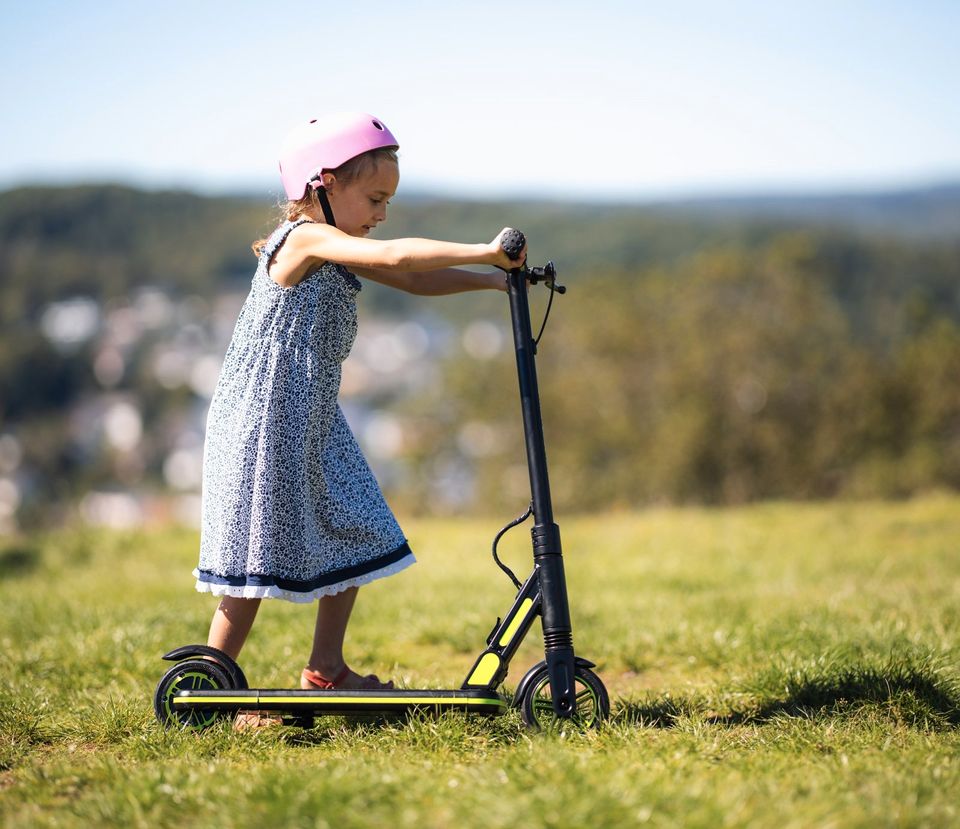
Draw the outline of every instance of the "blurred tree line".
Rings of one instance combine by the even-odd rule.
[[[793,215],[786,201],[750,200],[646,208],[519,204],[482,206],[488,228],[502,215],[528,230],[533,264],[555,257],[569,293],[556,299],[538,361],[555,501],[566,510],[660,503],[734,503],[767,498],[902,497],[926,488],[960,486],[960,189],[938,188],[908,196],[798,200]],[[476,503],[521,508],[528,494],[512,354],[509,348],[492,363],[453,353],[434,394],[405,402],[405,410],[417,425],[409,462],[419,485],[398,494],[410,509],[432,502],[434,469],[467,461],[476,471]],[[469,227],[479,216],[467,205],[438,216],[424,206],[402,230],[425,232],[432,224]],[[455,311],[462,321],[478,314],[505,320],[506,309],[457,297]],[[535,291],[535,330],[544,308],[546,291]],[[470,452],[470,434],[483,437]]]
[[[881,197],[859,204],[846,223],[837,209],[796,217],[721,205],[649,206],[458,202],[414,197],[392,210],[389,235],[424,235],[473,241],[493,237],[504,224],[523,227],[531,241],[531,262],[555,259],[570,293],[557,298],[538,361],[556,503],[561,507],[585,509],[661,501],[727,503],[766,498],[901,496],[929,487],[960,487],[960,220],[960,192],[948,199],[940,190],[934,203],[898,198],[891,209]],[[38,330],[39,317],[50,302],[83,295],[105,305],[149,284],[173,296],[212,296],[248,285],[255,263],[249,243],[274,227],[278,214],[268,200],[91,186],[67,188],[23,188],[0,193],[0,430],[18,433],[31,466],[54,498],[75,493],[85,473],[62,436],[62,413],[71,400],[96,386],[86,350],[58,351]],[[526,482],[512,352],[508,341],[497,357],[482,359],[452,347],[443,362],[440,381],[398,407],[406,425],[403,488],[391,496],[403,508],[430,511],[439,468],[466,467],[476,507],[522,507]],[[475,318],[492,320],[509,332],[502,295],[474,294],[427,301],[367,284],[360,312],[406,316],[429,310],[460,326]],[[185,392],[162,391],[141,371],[123,379],[151,408],[186,405]],[[534,305],[541,313],[545,292],[537,291]]]
[[[569,510],[659,502],[735,503],[764,498],[899,497],[930,487],[960,487],[960,328],[957,323],[960,249],[901,257],[905,277],[941,266],[954,275],[952,303],[937,307],[922,290],[880,291],[883,280],[868,277],[888,271],[897,251],[888,243],[846,242],[793,231],[754,248],[733,247],[705,252],[673,265],[642,270],[570,275],[568,295],[558,298],[537,358],[555,500]],[[495,424],[496,448],[477,457],[481,502],[524,504],[526,483],[511,354],[504,354],[493,368],[462,357],[448,362],[442,399],[410,401],[409,408],[421,422],[420,464],[455,450],[459,424],[488,421]],[[856,252],[864,284],[856,290],[857,274],[849,269],[851,252]]]

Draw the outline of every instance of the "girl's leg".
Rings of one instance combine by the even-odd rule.
[[[253,624],[262,599],[248,599],[225,596],[221,600],[212,620],[208,638],[208,645],[223,651],[236,660]],[[239,710],[235,716],[233,726],[235,730],[242,730],[280,724],[282,719],[275,712],[251,710]]]
[[[224,652],[236,660],[250,631],[262,599],[249,599],[225,596],[221,600],[211,623],[207,644]]]
[[[323,597],[319,600],[312,652],[307,668],[318,673],[323,677],[333,680],[344,671],[343,644],[347,625],[358,593],[358,588],[350,588],[335,595]],[[382,684],[375,676],[363,677],[351,670],[345,678],[339,682],[337,687],[346,689],[359,688],[391,688],[393,683]],[[301,678],[301,687],[306,688],[314,687],[307,679]]]
[[[307,667],[327,677],[335,677],[344,668],[343,645],[346,629],[359,589],[354,587],[331,596],[324,596],[319,599],[312,651]]]

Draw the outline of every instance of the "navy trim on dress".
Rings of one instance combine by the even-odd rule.
[[[299,580],[268,575],[250,574],[243,576],[224,576],[198,569],[198,581],[212,584],[227,585],[233,587],[242,587],[246,586],[265,587],[275,586],[285,591],[307,593],[317,589],[367,575],[397,562],[412,554],[409,544],[405,543],[391,552],[377,558],[327,573],[308,580]]]

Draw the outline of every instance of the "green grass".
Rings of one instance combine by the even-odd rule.
[[[596,733],[530,734],[514,713],[496,720],[452,715],[375,723],[320,718],[314,730],[287,728],[235,734],[225,722],[200,735],[162,729],[152,717],[151,693],[165,666],[159,655],[177,645],[204,640],[215,600],[191,589],[198,536],[186,530],[122,533],[75,531],[0,543],[0,822],[4,827],[95,826],[337,827],[568,826],[943,826],[960,824],[960,497],[935,495],[902,503],[770,504],[738,509],[668,509],[564,520],[563,531],[577,651],[595,662],[612,695],[612,721]],[[421,564],[362,590],[347,639],[350,663],[411,686],[457,687],[514,592],[489,559],[489,539],[502,521],[408,521],[405,525]],[[266,602],[241,662],[254,686],[291,686],[303,664],[312,630],[312,608]],[[506,537],[506,555],[519,571],[529,568],[529,535],[520,528]],[[513,662],[508,689],[540,658],[538,637],[532,633]]]

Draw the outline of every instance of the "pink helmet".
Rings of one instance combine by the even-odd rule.
[[[398,148],[399,144],[394,136],[380,120],[366,113],[354,112],[341,112],[327,114],[295,129],[287,136],[280,153],[280,169],[282,182],[288,199],[295,200],[303,197],[306,186],[316,179],[323,171],[335,169],[347,161],[365,152],[381,148]]]

